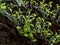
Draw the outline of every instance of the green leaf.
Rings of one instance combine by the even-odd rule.
[[[28,37],[29,35],[26,33],[24,33],[24,36]]]

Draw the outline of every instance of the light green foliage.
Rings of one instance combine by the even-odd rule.
[[[11,15],[14,17],[16,24],[17,22],[17,27],[16,27],[18,31],[18,33],[25,36],[25,37],[29,37],[32,41],[36,41],[36,39],[35,39],[33,34],[40,33],[38,34],[42,34],[39,36],[43,36],[41,37],[45,38],[46,42],[48,39],[47,40],[48,36],[50,38],[49,41],[50,45],[54,45],[55,43],[60,42],[60,34],[57,34],[57,32],[54,36],[53,33],[49,28],[52,24],[51,22],[45,20],[49,15],[51,18],[55,18],[56,16],[57,11],[59,11],[60,7],[57,3],[57,8],[55,10],[51,10],[52,4],[54,2],[49,2],[49,4],[47,4],[46,5],[45,0],[44,0],[41,2],[40,3],[39,7],[36,7],[45,12],[46,12],[43,17],[44,18],[38,17],[36,18],[37,15],[34,13],[31,14],[31,10],[29,9],[26,11],[27,15],[26,16],[22,14],[24,13],[20,10],[20,8],[17,8],[19,9],[15,11],[15,13],[12,13],[12,7],[15,5],[11,3],[7,5],[4,4],[6,3],[1,3],[0,1],[0,10],[6,10],[10,10]],[[21,6],[22,0],[21,3],[18,3],[21,1],[17,0],[15,1],[17,1],[19,6]],[[31,4],[33,4],[33,2],[37,4],[35,0],[31,0]],[[26,0],[23,1],[27,4],[28,4],[28,1]],[[35,20],[33,19],[37,20],[33,23],[35,23],[35,26],[32,22]],[[46,28],[47,25],[47,30]],[[7,9],[6,8],[7,6]]]
[[[46,37],[46,38],[52,36],[53,34],[54,33],[50,30],[47,30],[45,28],[43,32]]]
[[[55,35],[51,37],[50,41],[50,45],[54,44],[53,45],[56,43],[60,42],[60,34],[58,34],[56,33]]]
[[[51,11],[52,3],[54,2],[49,2],[49,4],[43,3],[46,1],[44,0],[41,2],[40,3],[40,7],[38,7],[47,13],[44,15],[44,18],[50,16],[53,18],[57,17],[56,16],[56,12],[58,11],[54,10]]]
[[[44,20],[45,19],[38,17],[36,20],[36,28],[37,32],[41,33],[39,32],[42,31],[43,31],[44,25],[43,27],[44,23],[43,24]]]
[[[6,8],[6,7],[5,3],[1,3],[0,1],[0,10],[5,10]]]
[[[51,22],[49,22],[47,21],[45,22],[45,20],[48,16],[51,16],[52,18],[55,18],[57,11],[56,10],[53,10],[51,11],[51,9],[50,9],[52,7],[52,4],[53,2],[49,2],[49,4],[44,3],[44,1],[43,2],[40,2],[40,7],[37,8],[39,8],[47,13],[44,15],[44,18],[39,17],[35,18],[36,14],[30,14],[30,10],[27,11],[28,15],[27,16],[24,16],[22,15],[22,12],[20,13],[20,16],[19,13],[17,13],[19,16],[17,16],[19,21],[20,20],[20,22],[22,22],[23,23],[24,22],[23,30],[20,26],[17,26],[18,32],[19,32],[19,34],[25,35],[24,36],[31,38],[32,41],[34,41],[35,40],[36,41],[36,39],[34,38],[33,34],[35,34],[35,33],[40,33],[41,34],[40,36],[42,36],[43,38],[45,38],[46,41],[48,41],[48,39],[47,38],[51,38],[49,40],[50,45],[54,45],[56,42],[60,42],[60,40],[59,40],[60,38],[59,37],[60,35],[57,34],[57,35],[52,36],[53,35],[53,32],[49,28],[52,25]],[[36,19],[36,23],[35,26],[32,23],[33,20]],[[21,15],[23,16],[24,18],[22,18],[20,17]],[[33,27],[33,29],[31,29],[31,26]],[[47,26],[47,29],[44,27]],[[30,2],[33,3],[33,1]],[[59,7],[58,5],[57,7]],[[52,43],[50,43],[51,41]],[[19,19],[22,19],[22,20]],[[24,21],[21,21],[24,20]],[[35,3],[37,3],[35,2]],[[57,36],[55,37],[55,36]],[[57,8],[58,9],[58,8]],[[15,15],[16,16],[16,15]],[[20,24],[20,23],[19,23]],[[47,23],[47,24],[46,24]],[[52,37],[51,37],[52,36]]]

